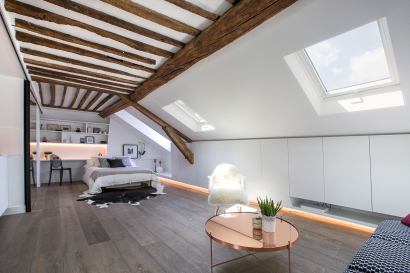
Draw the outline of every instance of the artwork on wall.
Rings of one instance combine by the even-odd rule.
[[[30,129],[36,129],[36,123],[34,122],[30,122]]]
[[[59,125],[57,124],[47,124],[47,130],[51,131],[55,131],[59,130]]]
[[[125,156],[129,156],[129,157],[134,159],[138,158],[138,145],[134,144],[124,144],[123,147],[123,155]]]
[[[71,132],[71,125],[60,125],[60,130],[67,132]]]
[[[85,138],[80,138],[80,143],[85,143]]]
[[[93,133],[100,133],[100,128],[93,128]]]
[[[94,137],[92,136],[86,136],[85,138],[85,142],[88,144],[94,144]]]

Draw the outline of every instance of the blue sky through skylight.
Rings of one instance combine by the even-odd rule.
[[[307,48],[305,49],[308,55],[327,91],[329,91],[390,78],[389,70],[378,26],[377,21],[368,24],[345,33]]]

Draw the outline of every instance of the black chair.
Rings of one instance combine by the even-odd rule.
[[[30,154],[30,171],[32,175],[33,184],[34,186],[36,185],[35,182],[34,165],[33,166],[34,158],[32,154]]]
[[[64,168],[62,162],[61,158],[59,156],[52,154],[50,157],[50,173],[49,184],[47,185],[50,185],[52,173],[53,169],[55,171],[59,171],[60,173],[60,185],[62,185],[63,172],[66,170],[70,171],[69,172],[70,180],[70,184],[72,184],[72,181],[71,168]]]

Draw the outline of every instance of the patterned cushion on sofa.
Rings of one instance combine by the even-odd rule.
[[[371,237],[357,253],[354,257],[348,268],[349,269],[361,272],[376,273],[374,272],[393,273],[406,273],[410,272],[410,246],[381,239]]]
[[[407,226],[403,224],[400,221],[386,220],[382,222],[381,222],[374,233],[373,233],[371,237],[373,238],[377,238],[382,239],[393,242],[404,244],[408,246],[410,246],[410,227]]]

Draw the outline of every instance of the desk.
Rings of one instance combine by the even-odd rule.
[[[72,168],[72,180],[77,181],[81,180],[85,172],[84,166],[89,158],[88,159],[84,158],[80,159],[62,159],[63,165],[65,167]],[[50,163],[49,165],[50,160],[40,159],[40,178],[41,184],[48,184],[50,171]],[[60,181],[59,172],[53,172],[51,181],[52,183]],[[65,172],[63,176],[63,182],[69,182],[69,177],[68,172]]]

